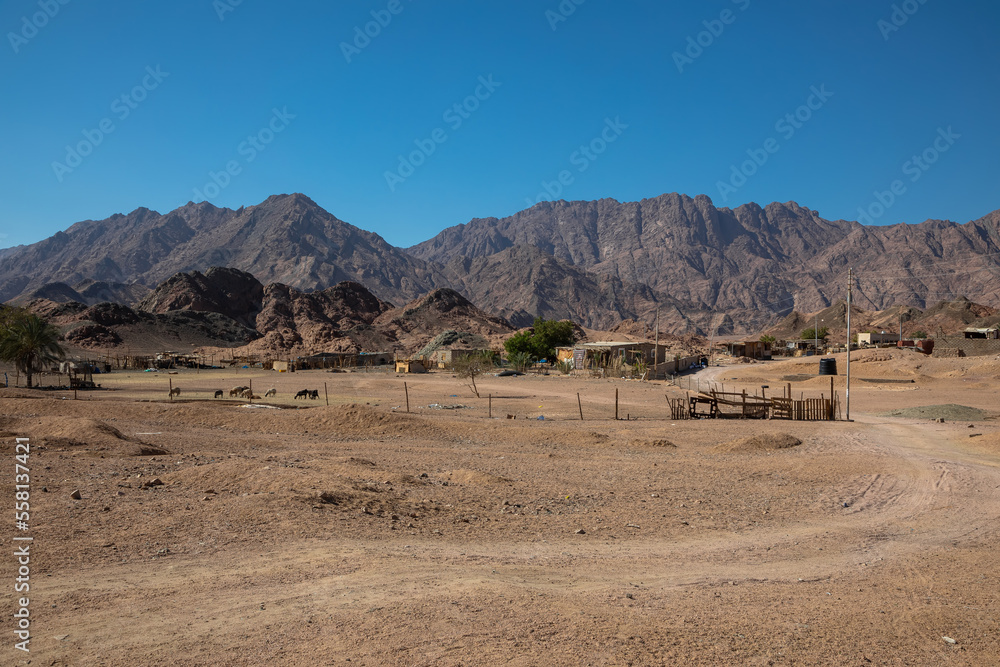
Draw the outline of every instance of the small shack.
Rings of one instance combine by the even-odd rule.
[[[857,342],[859,346],[865,347],[886,344],[895,344],[900,341],[900,337],[898,333],[889,333],[882,331],[880,332],[865,332],[857,334],[858,338]]]
[[[591,343],[585,343],[581,346],[585,352],[584,364],[589,367],[605,367],[615,362],[626,364],[633,364],[637,362],[652,364],[655,346],[653,342],[607,341],[599,341]],[[661,345],[661,362],[667,350]]]
[[[395,373],[426,373],[427,371],[426,363],[424,359],[397,359],[395,362]]]
[[[758,341],[739,341],[723,343],[729,355],[736,357],[744,357],[761,360],[772,358],[771,342],[756,340]]]
[[[963,330],[964,338],[969,339],[1000,339],[1000,326],[993,326],[991,327],[968,327]]]

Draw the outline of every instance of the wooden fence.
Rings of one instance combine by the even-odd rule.
[[[745,390],[738,392],[721,390],[714,388],[686,398],[668,398],[672,420],[708,418],[776,419],[807,421],[833,421],[838,419],[840,414],[839,396],[833,390],[833,383],[831,378],[831,390],[829,394],[806,398],[801,393],[798,400],[793,398],[790,384],[783,388],[782,395],[769,397],[764,394],[748,394]]]

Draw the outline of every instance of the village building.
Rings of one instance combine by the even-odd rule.
[[[427,373],[427,364],[431,363],[421,359],[397,359],[395,362],[395,373]]]
[[[434,367],[441,369],[445,369],[450,367],[455,363],[472,356],[485,352],[484,350],[464,349],[437,349],[427,357],[428,362]]]
[[[890,333],[882,331],[880,332],[870,332],[858,333],[857,345],[864,347],[885,344],[895,344],[900,341],[900,337],[898,333]]]
[[[963,330],[964,337],[967,339],[1000,339],[1000,326],[995,325],[991,327],[968,327]]]
[[[721,346],[725,348],[728,354],[735,357],[745,357],[758,360],[772,359],[772,350],[770,342],[756,340],[758,341],[739,341],[723,343]]]

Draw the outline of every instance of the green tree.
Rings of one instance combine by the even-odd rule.
[[[926,332],[921,330],[922,331],[916,331],[911,333],[910,336],[913,339],[925,339],[929,336]]]
[[[801,340],[810,340],[821,339],[825,340],[828,335],[828,327],[824,326],[819,328],[818,332],[813,328],[809,328],[802,331],[801,336]]]
[[[766,343],[772,343],[776,342],[776,338],[773,335],[765,334],[759,337],[759,341]]]
[[[25,373],[28,387],[32,387],[33,374],[40,371],[43,367],[65,357],[65,353],[59,342],[60,333],[55,327],[36,315],[22,311],[13,314],[5,313],[4,318],[0,325],[0,360],[14,363],[18,370]]]
[[[525,330],[518,332],[513,335],[504,342],[504,347],[509,359],[517,354],[524,354],[530,357],[532,353],[532,342],[533,332],[530,328]]]
[[[516,334],[503,343],[509,357],[517,353],[528,353],[534,360],[546,359],[550,362],[554,361],[557,347],[570,345],[573,341],[573,323],[569,321],[558,321],[536,318],[532,328]]]

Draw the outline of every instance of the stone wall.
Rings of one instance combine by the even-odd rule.
[[[982,356],[1000,354],[1000,340],[994,339],[967,339],[962,336],[948,336],[944,337],[935,337],[935,348],[932,354],[933,357],[978,356]],[[959,350],[964,354],[958,355],[947,350]]]

